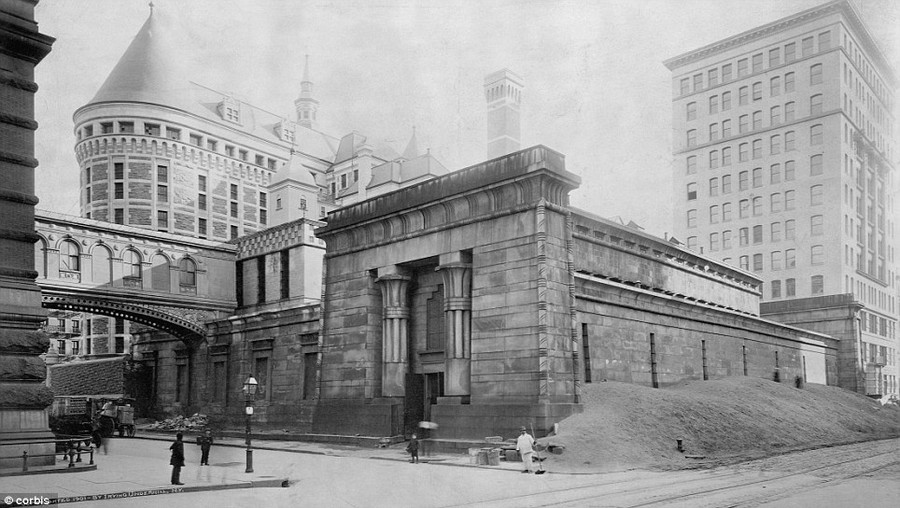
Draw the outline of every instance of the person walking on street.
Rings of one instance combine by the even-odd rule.
[[[180,470],[185,465],[184,458],[183,435],[180,431],[176,435],[176,441],[170,446],[171,454],[170,465],[173,466],[171,478],[171,483],[174,485],[184,485],[180,480]]]
[[[406,449],[410,454],[411,457],[410,462],[413,463],[419,463],[418,456],[419,442],[416,434],[412,434],[411,439]]]
[[[197,443],[201,448],[201,460],[200,465],[209,465],[208,461],[209,459],[209,454],[213,441],[210,430],[206,430],[203,436],[197,437]]]
[[[533,471],[532,457],[534,449],[534,438],[528,434],[526,429],[523,425],[520,429],[520,435],[517,439],[516,445],[516,449],[520,454],[525,468],[521,473],[532,473]]]

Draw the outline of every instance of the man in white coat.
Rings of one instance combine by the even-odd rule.
[[[516,449],[520,454],[524,464],[525,468],[521,473],[533,473],[533,468],[532,457],[534,449],[534,438],[528,434],[526,429],[524,426],[520,428],[520,433],[516,443]]]

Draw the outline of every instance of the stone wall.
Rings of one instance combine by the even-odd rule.
[[[49,373],[50,385],[56,395],[108,395],[125,393],[124,383],[125,357],[74,362],[49,366]]]

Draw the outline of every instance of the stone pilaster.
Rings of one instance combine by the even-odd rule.
[[[405,395],[406,377],[408,370],[408,331],[410,312],[408,301],[408,289],[411,278],[406,272],[397,266],[379,269],[379,281],[383,297],[382,396],[387,397],[401,397]]]
[[[0,5],[0,94],[4,99],[0,102],[0,215],[3,219],[0,229],[0,314],[0,456],[21,455],[24,450],[33,456],[54,453],[53,436],[49,431],[45,409],[52,401],[52,393],[45,385],[46,367],[39,355],[47,351],[48,341],[45,335],[36,331],[47,315],[41,306],[41,293],[35,282],[34,251],[38,237],[35,233],[34,208],[38,201],[34,192],[34,170],[38,163],[34,156],[34,132],[38,126],[34,119],[34,95],[38,88],[34,80],[34,68],[50,50],[53,39],[39,33],[34,18],[35,0],[1,0]],[[54,456],[30,459],[29,466],[54,464]],[[0,468],[21,467],[21,459],[0,461]]]
[[[436,268],[442,276],[444,291],[445,335],[445,355],[444,396],[449,397],[459,397],[467,399],[470,394],[471,352],[472,269],[471,261],[457,254],[450,256],[441,256],[441,265]]]

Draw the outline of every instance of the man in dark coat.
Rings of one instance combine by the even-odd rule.
[[[184,458],[183,434],[180,432],[176,434],[176,441],[169,447],[172,452],[171,455],[170,463],[173,467],[171,478],[171,483],[174,485],[184,485],[180,481],[180,470],[185,465]]]
[[[418,463],[418,458],[419,442],[416,434],[412,434],[411,439],[406,449],[410,454],[411,457],[410,462],[413,463]]]
[[[201,448],[201,465],[209,465],[208,461],[209,459],[209,454],[213,441],[210,430],[206,430],[203,436],[197,437],[197,443]]]

